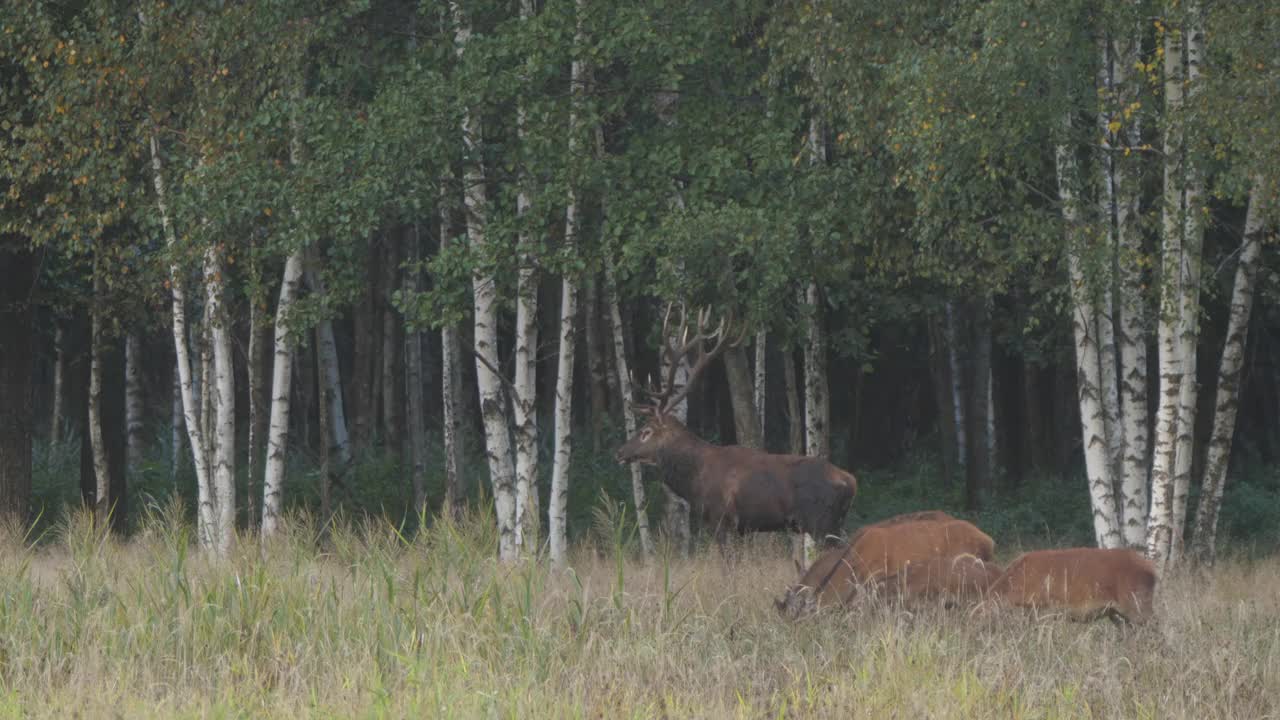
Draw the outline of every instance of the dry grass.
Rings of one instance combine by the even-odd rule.
[[[1160,589],[1158,626],[1122,632],[1108,623],[1082,624],[1010,614],[983,617],[934,610],[913,615],[891,606],[788,623],[777,618],[772,603],[793,575],[780,543],[753,541],[731,569],[714,553],[687,561],[621,562],[612,550],[580,549],[572,572],[554,573],[541,566],[501,567],[491,559],[492,538],[482,523],[437,527],[408,543],[380,524],[336,531],[319,551],[310,526],[300,521],[264,550],[247,540],[229,562],[213,562],[189,550],[190,531],[170,513],[157,515],[127,544],[100,538],[83,518],[67,522],[55,543],[28,551],[17,534],[6,531],[0,553],[0,716],[81,716],[350,717],[826,717],[909,718],[986,717],[1275,718],[1280,677],[1280,561],[1222,566],[1207,577],[1174,579]]]

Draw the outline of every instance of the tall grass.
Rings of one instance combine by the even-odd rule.
[[[1159,589],[1157,626],[1122,632],[1107,623],[1087,625],[1014,613],[976,616],[938,610],[911,614],[893,607],[827,614],[793,624],[776,617],[771,601],[792,578],[781,541],[758,538],[742,545],[732,566],[715,554],[640,562],[627,551],[625,526],[603,510],[591,538],[578,546],[569,571],[557,572],[535,563],[504,567],[493,560],[496,541],[488,517],[438,523],[408,539],[385,521],[339,522],[323,537],[305,514],[291,518],[283,535],[264,546],[248,539],[223,563],[194,553],[185,513],[170,504],[151,507],[127,542],[96,531],[87,515],[73,514],[57,524],[50,541],[32,546],[17,531],[0,532],[0,716],[173,717],[845,717],[1060,717],[1191,718],[1276,716],[1280,688],[1280,563],[1235,561],[1207,576],[1175,578]]]

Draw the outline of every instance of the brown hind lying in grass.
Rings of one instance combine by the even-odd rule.
[[[909,518],[894,518],[860,529],[846,545],[829,550],[819,557],[797,583],[788,588],[783,599],[775,603],[780,613],[794,618],[813,610],[848,603],[856,594],[859,586],[902,572],[912,564],[924,564],[934,559],[969,554],[987,562],[995,552],[992,539],[972,524],[941,513],[930,512]]]
[[[1156,574],[1152,563],[1136,551],[1125,549],[1071,548],[1028,552],[1018,557],[990,587],[989,596],[998,603],[1036,610],[1061,611],[1076,619],[1090,620],[1108,616],[1117,621],[1144,622],[1151,617]]]

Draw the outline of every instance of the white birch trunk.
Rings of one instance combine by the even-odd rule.
[[[578,309],[578,288],[570,270],[563,275],[560,315],[560,341],[554,409],[555,425],[555,444],[551,486],[549,514],[550,557],[555,566],[564,567],[567,561],[567,503],[572,454],[572,422],[573,382],[576,346],[576,320]],[[571,62],[568,156],[574,159],[580,150],[581,116],[585,77],[583,62],[579,55]],[[579,223],[579,194],[575,178],[571,180],[565,220],[565,243],[571,253],[578,243]],[[576,0],[576,28],[574,45],[581,50],[584,41],[582,27],[585,1]]]
[[[199,330],[195,347],[200,358],[199,391],[200,420],[204,445],[202,450],[209,473],[210,484],[203,488],[206,492],[201,496],[200,505],[204,513],[205,529],[212,530],[214,521],[212,492],[215,436],[214,422],[214,404],[216,397],[211,386],[214,377],[211,332],[211,317],[207,310],[210,303],[208,296],[209,287],[203,284],[203,275],[201,279],[206,294],[204,314],[198,326]]]
[[[620,397],[625,429],[628,438],[635,436],[638,426],[636,415],[632,403],[634,399],[632,381],[626,356],[624,330],[612,264],[606,263],[606,299],[612,327],[612,339],[619,384],[621,393]],[[639,536],[643,553],[647,555],[653,554],[653,544],[648,519],[646,495],[643,480],[643,466],[639,463],[629,463],[634,503],[636,511]]]
[[[1228,468],[1238,406],[1241,374],[1257,274],[1260,265],[1264,217],[1268,214],[1269,189],[1260,176],[1254,179],[1247,215],[1243,239],[1235,275],[1225,342],[1219,368],[1212,433],[1210,437],[1193,537],[1193,547],[1196,558],[1211,565],[1216,558],[1216,536],[1220,506]]]
[[[207,493],[209,485],[209,470],[204,452],[205,444],[192,388],[192,369],[188,351],[185,286],[182,268],[175,258],[169,268],[172,297],[172,327],[181,392],[184,420],[194,463],[199,494]],[[167,246],[172,254],[176,252],[177,238],[168,210],[162,160],[157,137],[153,128],[149,138],[149,144],[153,175],[153,182]],[[210,548],[210,538],[198,532],[201,547]]]
[[[1112,467],[1106,433],[1106,418],[1102,394],[1097,312],[1090,279],[1086,277],[1081,256],[1084,250],[1080,227],[1080,208],[1077,192],[1080,180],[1072,148],[1064,144],[1056,148],[1056,170],[1066,232],[1069,280],[1077,371],[1077,386],[1086,468],[1094,522],[1095,540],[1099,547],[1112,548],[1122,544],[1118,521],[1118,514],[1111,474]]]
[[[808,309],[808,324],[804,349],[805,440],[807,456],[829,458],[829,400],[828,395],[825,339],[823,335],[820,298],[817,284],[811,281],[804,292],[804,301]],[[825,165],[826,148],[822,125],[817,118],[811,118],[808,133],[808,144],[811,165]],[[814,539],[805,533],[804,544],[805,567],[814,553]]]
[[[525,548],[536,549],[540,511],[537,486],[538,470],[538,437],[536,391],[536,358],[538,342],[538,274],[532,240],[523,226],[530,204],[527,185],[528,179],[522,176],[517,196],[517,222],[521,224],[518,240],[520,258],[517,285],[517,307],[513,409],[515,425],[515,480],[516,512],[515,543],[522,553]],[[517,109],[517,131],[519,142],[523,142],[526,122],[526,109],[521,103]],[[527,23],[534,15],[532,0],[520,0],[520,18]]]
[[[829,406],[826,359],[826,342],[822,327],[820,296],[816,284],[811,282],[805,293],[805,301],[809,309],[808,327],[804,349],[805,447],[806,454],[812,457],[829,458],[830,452],[829,435]],[[814,555],[814,539],[805,533],[804,542],[804,555],[806,560]]]
[[[1115,328],[1114,288],[1115,284],[1112,269],[1117,249],[1116,229],[1114,221],[1116,211],[1115,162],[1109,111],[1114,97],[1113,66],[1110,44],[1105,38],[1098,43],[1100,59],[1098,78],[1098,92],[1103,102],[1097,120],[1102,144],[1099,165],[1101,185],[1098,211],[1104,227],[1105,266],[1100,269],[1101,275],[1093,285],[1096,289],[1098,344],[1100,372],[1100,386],[1109,473],[1117,503],[1117,521],[1123,529],[1123,497],[1119,494],[1125,443],[1119,394],[1118,357]]]
[[[95,483],[94,517],[99,526],[106,527],[110,510],[109,501],[110,475],[101,414],[103,331],[102,310],[96,304],[92,313],[90,351],[90,381],[88,403],[88,419]],[[103,301],[100,295],[102,291],[101,271],[95,261],[93,272],[94,299],[98,304]]]
[[[679,552],[687,557],[691,545],[690,504],[664,484],[662,485],[665,496],[665,528],[669,541],[675,543]],[[673,378],[673,387],[682,387],[688,384],[690,370],[686,357],[681,357],[677,361]],[[670,414],[674,416],[683,424],[688,424],[688,396],[681,398]],[[660,372],[665,378],[670,371],[670,362],[664,354]],[[673,347],[680,345],[680,338],[672,334],[669,340]]]
[[[485,431],[486,451],[492,483],[499,535],[499,558],[506,563],[516,560],[521,549],[516,541],[516,500],[509,417],[505,405],[501,378],[497,374],[498,364],[497,341],[498,302],[495,277],[478,272],[473,275],[474,311],[474,334],[479,402]],[[469,108],[464,114],[461,129],[465,148],[464,169],[464,203],[468,238],[472,246],[482,253],[486,242],[486,225],[487,199],[484,184],[484,173],[479,152],[482,139],[482,129],[478,115]],[[451,5],[455,21],[455,51],[460,58],[464,52],[472,30],[454,1]]]
[[[417,329],[407,328],[405,335],[405,378],[407,398],[406,422],[409,432],[408,445],[414,502],[414,510],[421,522],[425,523],[427,510],[426,481],[426,442],[424,385],[422,377],[422,334]],[[404,283],[407,296],[414,297],[419,291],[419,274],[418,263],[421,256],[420,240],[415,223],[408,247],[409,266],[405,274]]]
[[[1150,438],[1148,423],[1147,363],[1147,328],[1143,300],[1141,270],[1137,259],[1142,252],[1142,237],[1137,227],[1139,190],[1136,177],[1131,177],[1124,157],[1116,157],[1112,167],[1116,214],[1115,227],[1119,252],[1119,326],[1118,339],[1121,371],[1119,381],[1123,446],[1122,475],[1119,500],[1121,507],[1124,542],[1128,547],[1143,547],[1145,543],[1149,496],[1148,481]],[[1119,89],[1120,105],[1127,108],[1137,96],[1139,81],[1130,79],[1130,72],[1138,58],[1139,37],[1132,37],[1122,46],[1114,42],[1112,82]],[[1122,138],[1126,156],[1141,137],[1136,114],[1131,113],[1123,132]]]
[[[767,382],[767,331],[761,330],[756,334],[755,345],[754,393],[754,400],[760,439],[762,448],[766,447],[766,412],[765,407]]]
[[[297,297],[303,274],[304,251],[299,242],[287,256],[277,303],[274,325],[274,342],[270,410],[267,443],[267,453],[263,476],[261,534],[263,538],[271,537],[279,528],[282,511],[284,473],[287,453],[291,408],[291,384],[295,353],[290,340],[288,328],[292,308]],[[290,163],[294,168],[301,164],[303,147],[296,115],[291,118]],[[301,88],[296,85],[293,92],[295,104],[301,100]],[[296,205],[293,209],[294,218],[299,217]]]
[[[1183,209],[1183,185],[1181,175],[1182,134],[1179,126],[1183,94],[1183,67],[1181,33],[1165,32],[1164,40],[1165,119],[1168,124],[1164,140],[1163,234],[1159,334],[1160,403],[1157,411],[1151,477],[1152,491],[1147,536],[1147,553],[1161,574],[1167,569],[1173,529],[1173,482],[1179,426],[1180,388],[1184,373],[1181,312],[1183,294],[1182,289],[1181,258],[1183,251],[1183,231],[1181,221]]]
[[[572,278],[567,275],[562,281],[560,332],[560,342],[554,410],[555,424],[555,437],[549,513],[549,536],[551,561],[558,567],[563,567],[567,560],[567,506],[570,470],[572,455],[572,411],[577,305],[577,287]],[[576,205],[578,200],[575,196],[570,202],[566,220],[568,242],[573,242],[573,236],[577,231]]]
[[[137,332],[130,332],[126,339],[125,378],[127,444],[126,448],[127,466],[135,471],[142,459],[143,445],[143,409],[141,371],[141,339]]]
[[[206,390],[213,399],[215,417],[213,437],[214,442],[213,477],[210,494],[213,508],[213,525],[210,529],[215,552],[221,558],[229,554],[234,539],[235,527],[236,418],[235,407],[235,378],[230,332],[224,307],[225,275],[220,256],[215,248],[209,247],[206,256],[205,282],[208,300],[206,308],[211,324],[211,350],[213,358],[213,380]]]
[[[1195,431],[1199,385],[1197,379],[1197,348],[1200,329],[1200,283],[1205,209],[1203,205],[1204,184],[1202,168],[1184,145],[1182,158],[1184,175],[1183,242],[1180,270],[1182,282],[1179,310],[1181,329],[1183,372],[1179,396],[1179,419],[1174,468],[1169,558],[1170,564],[1178,564],[1183,553],[1188,498],[1195,450]],[[1203,28],[1200,24],[1200,10],[1198,2],[1188,3],[1188,26],[1184,33],[1187,58],[1185,92],[1187,101],[1193,101],[1200,87],[1200,66],[1203,50]]]

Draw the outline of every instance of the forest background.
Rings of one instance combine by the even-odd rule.
[[[636,552],[689,544],[688,510],[653,477],[615,465],[612,451],[634,427],[635,383],[659,374],[662,311],[668,302],[736,314],[750,330],[694,387],[683,413],[704,439],[828,457],[861,478],[848,527],[902,510],[942,507],[966,514],[1003,540],[1142,547],[1164,567],[1190,557],[1212,560],[1221,534],[1242,551],[1274,549],[1280,517],[1280,380],[1275,241],[1280,9],[1270,2],[759,2],[698,3],[494,2],[8,2],[0,22],[3,190],[0,207],[0,511],[44,527],[80,503],[127,534],[142,508],[184,498],[202,547],[223,556],[255,532],[270,536],[292,508],[326,519],[378,515],[409,532],[446,514],[489,513],[502,560],[548,551],[554,563],[603,516],[627,518]]]

